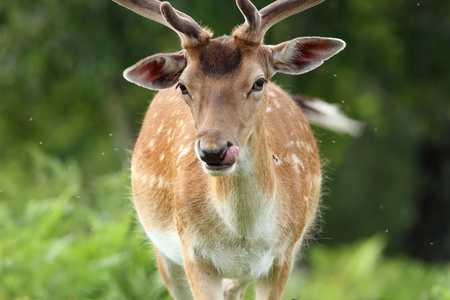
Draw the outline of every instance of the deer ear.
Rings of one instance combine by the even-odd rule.
[[[345,42],[339,39],[315,37],[302,37],[274,46],[269,46],[272,51],[272,61],[271,66],[274,74],[277,72],[296,75],[308,72],[320,66],[326,60],[340,51],[345,47]]]
[[[180,52],[168,54],[159,54],[148,57],[140,61],[134,65],[126,69],[123,74],[125,79],[142,87],[154,90],[158,90],[168,88],[176,84],[186,65],[186,60],[184,55],[184,51],[180,51]]]

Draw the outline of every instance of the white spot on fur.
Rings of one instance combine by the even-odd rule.
[[[181,145],[178,150],[178,156],[177,163],[179,163],[182,158],[191,151],[192,148],[189,146],[187,146]]]
[[[298,123],[300,124],[300,128],[304,131],[309,131],[309,129],[305,123],[303,122]]]
[[[191,149],[191,147],[187,146],[187,147],[183,145],[181,145],[178,150],[179,156],[180,157],[181,157],[188,153]]]
[[[277,99],[274,99],[273,102],[275,106],[275,108],[279,109],[280,107],[281,109],[281,106]]]
[[[171,189],[171,185],[162,178],[163,177],[158,176],[150,175],[139,173],[135,173],[134,175],[133,173],[133,178],[143,182],[147,183],[147,185],[154,188],[165,189]]]
[[[314,182],[311,180],[309,180],[309,192],[311,193],[313,190],[314,186]]]
[[[294,169],[297,173],[301,173],[300,172],[299,165],[304,172],[305,170],[305,168],[303,162],[294,154],[293,153],[291,157],[292,159]]]
[[[310,200],[308,196],[304,196],[304,198],[303,199],[306,206],[306,208],[308,208]]]
[[[162,130],[163,128],[163,124],[162,124],[158,127],[157,132],[158,135]]]

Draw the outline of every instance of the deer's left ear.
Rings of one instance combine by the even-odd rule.
[[[134,65],[128,68],[123,72],[123,76],[129,81],[145,88],[156,90],[168,88],[172,86],[178,82],[178,80],[186,65],[186,60],[184,55],[184,51],[179,51],[181,52],[173,53],[159,54],[148,57],[140,61]]]
[[[326,60],[340,51],[345,47],[345,42],[339,39],[332,38],[312,37],[302,37],[274,46],[269,46],[269,48],[272,52],[272,62],[271,60],[272,75],[277,72],[295,75],[308,72],[320,66]]]

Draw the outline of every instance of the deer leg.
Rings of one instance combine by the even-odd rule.
[[[281,300],[286,285],[290,274],[292,269],[293,263],[294,258],[293,251],[289,251],[282,259],[275,260],[273,265],[267,276],[261,278],[257,281],[256,286],[256,295],[255,299],[262,300]]]
[[[223,281],[224,295],[226,300],[242,300],[244,296],[246,287],[251,281],[252,280],[242,279],[224,279]]]
[[[154,249],[156,256],[158,269],[166,287],[169,291],[172,297],[176,300],[192,300],[194,299],[192,295],[186,275],[183,266],[179,265],[175,263],[160,252],[155,247]]]
[[[184,259],[184,265],[187,277],[195,300],[223,300],[224,298],[222,286],[222,280],[216,270],[212,267],[207,265],[202,262],[195,259],[195,258],[191,259],[185,256]]]

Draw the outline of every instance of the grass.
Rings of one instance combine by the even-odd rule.
[[[0,183],[0,299],[170,299],[158,275],[150,245],[145,240],[144,235],[135,220],[132,206],[129,200],[129,182],[126,170],[90,179],[84,177],[74,161],[64,162],[46,155],[36,148],[32,148],[14,160],[1,164]],[[284,299],[421,299],[450,299],[450,265],[433,266],[406,259],[383,257],[385,240],[378,236],[369,239],[337,248],[313,246],[307,253],[308,268],[295,270],[289,282]],[[251,290],[245,298],[252,299]]]
[[[314,247],[307,255],[311,268],[304,272],[298,270],[292,275],[290,285],[294,289],[288,289],[285,296],[291,296],[288,300],[302,295],[299,299],[325,299],[329,300],[340,299],[388,300],[397,299],[416,299],[420,300],[443,299],[450,299],[450,265],[440,267],[427,265],[423,263],[404,258],[388,258],[383,256],[383,250],[385,246],[385,239],[381,236],[376,236],[353,244],[335,248]],[[298,282],[296,290],[293,282]]]

